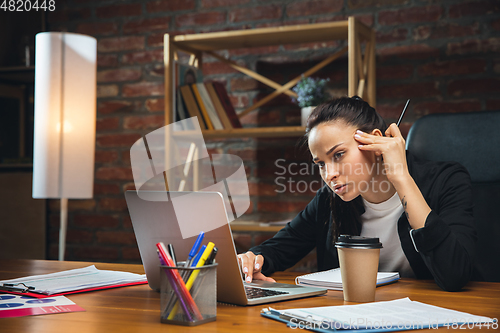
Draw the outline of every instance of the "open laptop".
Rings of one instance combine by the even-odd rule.
[[[218,264],[217,271],[217,300],[221,302],[242,305],[253,305],[324,294],[328,290],[324,289],[260,281],[249,283],[243,281],[231,231],[228,221],[222,195],[217,192],[165,192],[141,191],[139,196],[136,191],[126,191],[125,196],[148,282],[152,289],[159,291],[160,287],[160,276],[159,261],[155,244],[161,241],[165,244],[173,244],[178,261],[184,261],[194,243],[199,232],[204,231],[205,235],[202,245],[212,241],[218,249],[216,260]],[[182,220],[181,226],[178,220]]]

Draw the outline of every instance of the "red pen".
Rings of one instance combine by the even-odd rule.
[[[175,284],[180,287],[180,291],[187,302],[189,307],[195,316],[197,320],[203,320],[203,317],[200,312],[190,293],[187,289],[185,284],[180,275],[177,269],[171,269],[170,272],[173,278]],[[156,243],[156,245],[162,258],[168,266],[172,267],[176,266],[170,256],[166,250],[165,246],[162,242]]]

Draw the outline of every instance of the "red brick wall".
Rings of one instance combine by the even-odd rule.
[[[407,98],[413,99],[401,129],[406,133],[416,119],[428,113],[475,111],[500,109],[500,13],[498,1],[409,0],[295,0],[201,0],[125,1],[70,0],[56,1],[57,10],[49,15],[48,21],[51,31],[64,30],[92,35],[98,39],[98,98],[94,198],[90,200],[70,200],[67,259],[121,262],[138,262],[139,256],[122,191],[133,187],[129,156],[129,146],[143,135],[163,125],[163,33],[181,34],[344,20],[352,14],[377,30],[377,109],[389,121],[395,121]],[[292,217],[305,206],[318,186],[319,175],[307,167],[308,155],[296,148],[297,138],[281,139],[245,139],[213,140],[211,151],[232,153],[243,157],[249,179],[252,202],[246,219],[277,220]],[[240,64],[252,68],[283,84],[335,50],[342,42],[279,46],[226,52]],[[240,110],[266,94],[270,89],[207,57],[204,64],[204,78],[226,82],[234,106]],[[283,96],[241,119],[246,126],[297,125],[300,121],[298,108],[287,97]],[[342,59],[324,69],[318,76],[329,77],[331,92],[336,95],[346,94],[347,81],[346,60]],[[58,201],[50,201],[49,258],[57,258],[58,218]],[[239,235],[236,241],[239,249],[243,250],[266,237],[261,235]],[[284,159],[280,164],[288,169],[284,176],[276,163],[277,159]],[[279,184],[286,184],[286,193],[276,193],[284,187]],[[283,181],[277,181],[279,176],[285,177]]]

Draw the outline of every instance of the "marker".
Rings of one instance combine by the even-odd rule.
[[[207,260],[205,264],[208,265],[210,265],[214,263],[216,254],[217,254],[218,250],[218,248],[216,247],[214,247],[211,254],[210,253],[210,257]]]
[[[408,99],[404,108],[399,118],[399,121],[398,119],[396,126],[397,124],[398,128],[402,120],[406,110],[410,101],[410,99]]]
[[[168,248],[167,248],[169,253],[171,257],[173,262],[177,265],[177,262],[175,253],[174,248],[172,244],[168,244]]]
[[[171,286],[181,303],[182,308],[189,320],[190,321],[194,320],[189,310],[185,300],[182,296],[182,292],[180,287],[179,285],[175,283],[175,279],[173,276],[172,272],[169,270],[165,270],[168,279]],[[166,261],[163,258],[158,249],[157,251],[158,255],[161,265],[166,266],[168,266]],[[173,294],[171,297],[174,298]]]

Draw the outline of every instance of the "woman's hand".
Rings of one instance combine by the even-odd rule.
[[[261,254],[256,256],[253,252],[249,251],[238,255],[238,257],[243,274],[244,273],[246,282],[252,282],[253,279],[258,280],[262,280],[272,282],[276,282],[275,280],[262,274],[261,271],[264,262],[264,258]]]
[[[376,156],[383,156],[383,164],[387,178],[394,186],[400,198],[409,223],[414,230],[425,226],[426,219],[431,210],[418,187],[409,173],[406,160],[405,141],[401,134],[398,127],[394,123],[389,126],[383,137],[380,130],[376,130],[369,134],[357,131],[354,137],[356,141],[360,143],[359,149],[363,151],[370,151],[374,152]]]
[[[376,156],[383,156],[383,164],[386,176],[391,183],[395,185],[407,179],[409,175],[406,159],[405,145],[405,141],[398,127],[393,122],[386,131],[384,137],[378,129],[370,134],[359,131],[357,131],[354,137],[359,144],[359,149],[363,151],[370,151],[374,152]]]

